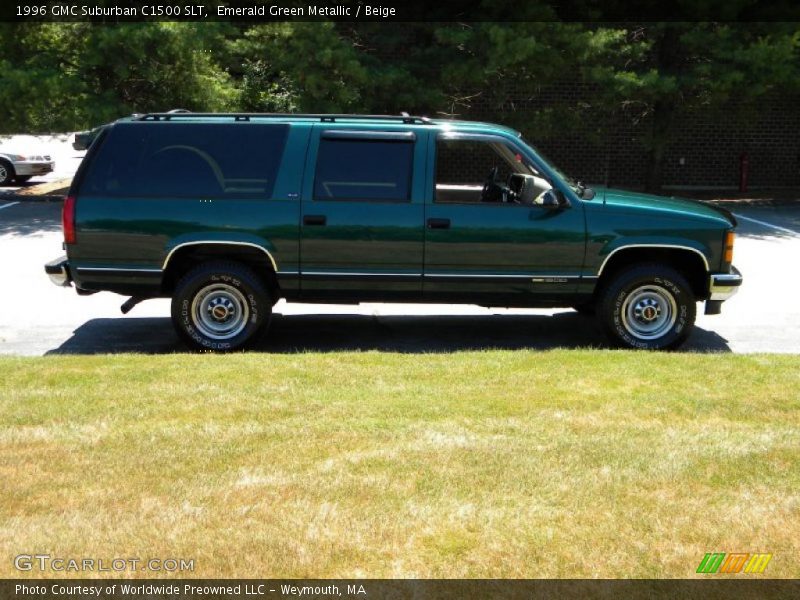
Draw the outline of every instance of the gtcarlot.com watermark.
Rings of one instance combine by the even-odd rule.
[[[178,572],[194,571],[194,559],[176,558],[97,558],[55,557],[48,554],[21,554],[14,557],[14,567],[19,571],[82,572],[129,572],[136,571],[167,572],[171,573]]]

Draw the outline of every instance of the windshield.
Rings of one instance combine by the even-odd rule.
[[[573,178],[566,174],[560,169],[545,155],[537,148],[528,142],[524,137],[520,137],[520,141],[534,151],[539,159],[542,161],[557,175],[568,185],[575,191],[578,192],[580,187],[576,181]],[[535,166],[529,164],[529,167],[535,169]]]

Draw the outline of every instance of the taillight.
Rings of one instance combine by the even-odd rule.
[[[724,246],[724,250],[723,261],[728,264],[731,264],[733,261],[733,255],[734,241],[735,235],[733,231],[728,231],[725,235]]]
[[[70,244],[76,243],[75,218],[75,204],[76,200],[74,196],[67,196],[64,201],[62,211],[62,224],[64,235],[64,239],[65,243]]]

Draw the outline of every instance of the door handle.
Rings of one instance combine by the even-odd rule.
[[[427,225],[429,229],[449,229],[451,224],[450,219],[440,218],[429,218],[427,221]]]
[[[326,225],[326,215],[305,215],[303,218],[303,224],[309,226],[322,226]]]

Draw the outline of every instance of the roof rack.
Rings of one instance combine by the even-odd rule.
[[[397,121],[407,124],[432,124],[431,118],[422,116],[411,116],[406,113],[399,115],[365,115],[343,114],[313,114],[291,113],[198,113],[181,110],[180,112],[172,111],[164,113],[149,113],[135,116],[135,119],[141,121],[166,121],[184,118],[232,118],[237,121],[248,121],[252,118],[281,119],[293,118],[318,119],[322,122],[334,123],[338,120],[388,120]]]

